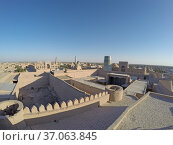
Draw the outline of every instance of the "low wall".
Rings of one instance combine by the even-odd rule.
[[[30,89],[31,89],[32,86],[34,88],[47,87],[49,83],[48,77],[49,78],[48,74],[44,72],[45,73],[29,72],[23,72],[25,73],[20,73],[19,77],[18,78],[18,82],[15,87],[12,93],[13,97],[14,95],[16,99],[17,98],[19,97],[19,93],[23,93],[21,92],[25,93],[25,90]]]
[[[91,95],[91,96],[79,99],[71,100],[67,101],[67,103],[63,102],[59,105],[58,103],[53,104],[55,105],[47,104],[46,106],[42,105],[38,108],[36,106],[32,106],[32,108],[25,107],[24,110],[24,118],[26,122],[28,125],[35,124],[42,122],[48,122],[56,120],[58,117],[58,119],[63,118],[68,116],[73,115],[77,113],[83,112],[86,110],[94,108],[92,107],[97,107],[105,103],[109,100],[109,96],[108,92],[104,92],[95,95]],[[46,119],[41,119],[44,118]]]
[[[60,105],[56,102],[54,105],[48,104],[44,106],[45,105],[40,105],[40,107],[38,109],[34,104],[31,108],[25,107],[23,110],[23,103],[19,101],[15,100],[10,100],[1,102],[1,108],[4,109],[7,105],[12,104],[19,104],[19,112],[18,112],[13,116],[10,118],[7,117],[9,116],[5,116],[5,118],[0,116],[0,121],[1,127],[5,125],[6,128],[5,129],[25,129],[27,126],[34,125],[42,123],[47,123],[55,121],[55,122],[62,118],[67,117],[83,112],[87,110],[90,110],[108,102],[110,94],[109,96],[108,92],[104,92],[94,95],[93,95],[79,99],[70,100],[66,102],[62,102]],[[3,128],[0,128],[0,129],[4,129]]]
[[[173,96],[169,95],[163,94],[152,92],[150,92],[150,95],[156,95],[160,97],[169,99],[173,99]]]
[[[75,87],[91,95],[94,95],[99,93],[104,92],[104,90],[91,86],[88,85],[77,81],[75,80],[70,80],[70,84]]]
[[[51,74],[49,74],[49,84],[52,90],[53,89],[56,93],[56,94],[62,102],[63,101],[67,102],[69,100],[74,100],[76,97],[77,99],[88,96],[88,94],[84,92],[77,89],[70,85],[66,82],[60,79],[55,77]]]
[[[106,79],[107,74],[110,73],[114,73],[114,71],[105,71],[101,69],[99,69],[98,72],[98,76],[105,77]]]
[[[172,80],[159,80],[159,85],[160,87],[164,87],[166,89],[170,92],[173,92],[172,85]]]

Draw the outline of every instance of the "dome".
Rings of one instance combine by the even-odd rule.
[[[113,65],[112,63],[112,68],[119,68],[119,65],[114,63]]]

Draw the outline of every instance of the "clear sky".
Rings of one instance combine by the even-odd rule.
[[[129,61],[129,63],[142,64],[173,65],[173,0],[0,0],[0,61],[25,61],[54,60],[56,55],[60,61],[74,61],[74,56],[76,55],[79,61],[96,62],[103,62],[104,56],[107,55],[112,55],[112,62],[125,61]]]

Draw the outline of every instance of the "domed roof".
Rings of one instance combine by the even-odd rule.
[[[112,63],[112,67],[117,68],[119,68],[119,65],[114,63],[113,65]]]

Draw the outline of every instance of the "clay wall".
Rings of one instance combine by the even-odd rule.
[[[51,74],[49,74],[49,84],[52,90],[53,89],[56,93],[56,94],[60,99],[61,100],[67,102],[69,100],[74,100],[75,98],[80,99],[80,98],[88,96],[88,94],[80,90],[75,88],[66,82],[60,79],[55,77]]]
[[[30,107],[32,108],[25,107],[24,110],[24,116],[25,122],[29,125],[37,124],[41,122],[42,123],[53,121],[57,119],[57,118],[59,119],[73,115],[77,113],[80,113],[91,109],[99,106],[109,101],[109,96],[108,92],[104,92],[95,95],[91,95],[91,96],[79,99],[72,100],[68,100],[66,104],[66,102],[62,102],[60,105],[56,102],[54,105],[48,104],[46,106],[42,105],[38,108],[35,106]]]
[[[74,80],[70,80],[70,84],[75,87],[91,95],[93,95],[97,94],[101,92],[104,92],[104,90],[91,86],[80,82]]]

